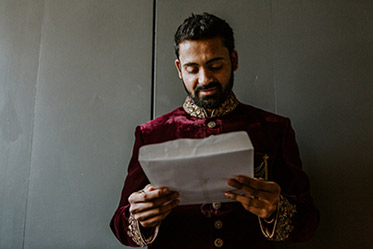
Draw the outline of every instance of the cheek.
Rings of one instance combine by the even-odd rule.
[[[189,77],[184,77],[183,80],[186,87],[189,92],[193,92],[193,91],[195,87],[195,80],[193,78]]]
[[[221,75],[221,77],[219,77],[219,80],[221,84],[224,89],[229,85],[229,83],[231,76],[231,71],[229,71]]]

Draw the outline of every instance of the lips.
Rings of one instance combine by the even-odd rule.
[[[206,96],[214,94],[217,92],[217,87],[211,87],[211,88],[200,90],[199,93],[201,96]]]

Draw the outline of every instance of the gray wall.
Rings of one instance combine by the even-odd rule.
[[[296,131],[305,169],[311,179],[313,194],[322,216],[321,224],[314,238],[308,243],[296,245],[279,244],[278,248],[370,248],[372,242],[372,169],[373,157],[371,151],[373,135],[372,84],[373,52],[373,21],[371,1],[287,1],[283,0],[197,1],[158,0],[154,3],[150,0],[63,0],[0,0],[0,248],[122,248],[110,232],[108,224],[118,201],[132,147],[134,126],[149,120],[151,115],[158,116],[180,105],[186,96],[174,68],[173,35],[178,25],[191,13],[212,12],[226,19],[234,28],[239,59],[239,69],[235,75],[235,91],[241,101],[290,117]],[[156,40],[153,46],[153,9],[155,13]],[[152,76],[152,53],[155,49],[154,80]]]
[[[148,120],[150,116],[153,10],[153,3],[147,0],[127,1],[120,0],[110,1],[79,0],[75,1],[28,1],[0,0],[0,59],[1,67],[0,80],[1,140],[0,169],[0,248],[122,248],[109,229],[109,221],[117,205],[134,138],[133,133],[135,126]]]

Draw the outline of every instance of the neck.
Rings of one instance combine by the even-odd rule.
[[[211,117],[211,113],[213,112],[213,109],[205,109],[205,110],[209,117],[210,115]]]

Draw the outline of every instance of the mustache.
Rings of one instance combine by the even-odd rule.
[[[221,88],[221,85],[217,82],[212,82],[206,85],[204,85],[197,87],[194,91],[196,97],[200,91],[203,90],[204,90],[216,87],[217,88]]]

